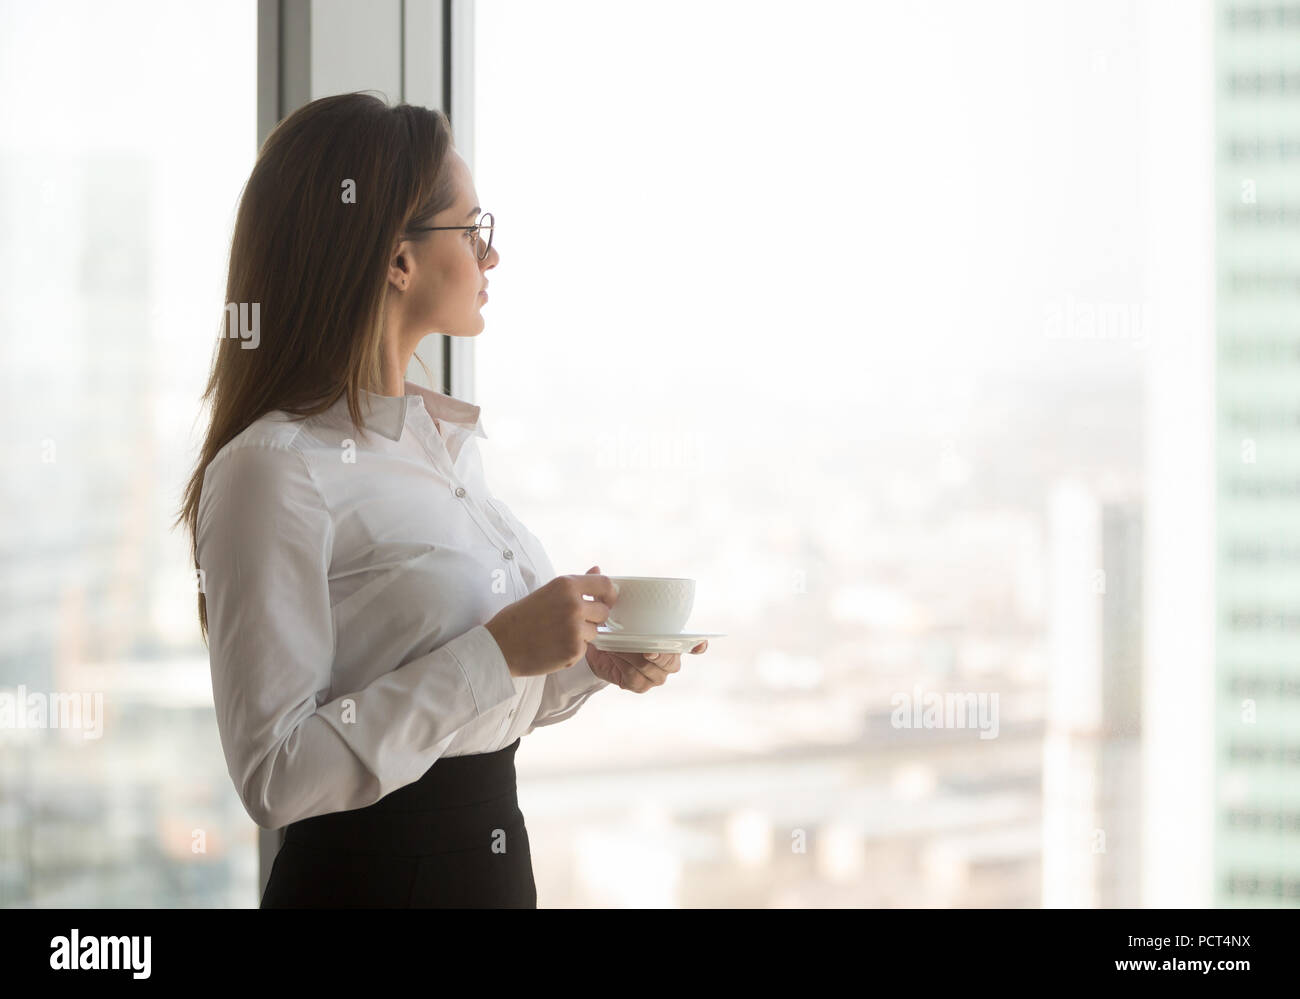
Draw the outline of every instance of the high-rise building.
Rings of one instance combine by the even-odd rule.
[[[1043,768],[1042,906],[1047,907],[1119,908],[1139,905],[1142,630],[1142,502],[1124,495],[1106,496],[1080,482],[1058,482],[1049,499],[1050,588],[1048,693]]]
[[[1217,238],[1216,369],[1216,524],[1215,777],[1213,905],[1300,905],[1300,27],[1300,3],[1220,2],[1215,23],[1216,205]]]
[[[1143,8],[1148,101],[1143,153],[1146,225],[1146,288],[1153,321],[1147,383],[1147,640],[1143,706],[1143,905],[1157,907],[1300,906],[1300,550],[1300,4],[1218,0],[1202,6],[1155,0]]]

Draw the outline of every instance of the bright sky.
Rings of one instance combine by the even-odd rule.
[[[524,393],[559,342],[574,382],[614,379],[641,398],[675,394],[709,397],[708,386],[791,391],[798,397],[904,414],[924,384],[991,371],[1138,370],[1137,352],[1046,339],[1046,310],[1073,301],[1136,304],[1138,108],[1132,97],[1138,70],[1131,3],[1112,1],[1086,6],[1036,0],[914,5],[823,2],[801,4],[796,18],[785,4],[712,2],[530,4],[511,0],[481,0],[476,5],[478,111],[475,172],[478,190],[497,216],[500,260],[479,355],[502,393]]]

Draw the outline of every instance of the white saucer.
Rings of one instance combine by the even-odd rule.
[[[598,625],[596,639],[592,643],[596,648],[607,651],[628,652],[660,652],[686,654],[703,640],[715,637],[726,637],[724,633],[675,633],[641,634],[609,631]]]

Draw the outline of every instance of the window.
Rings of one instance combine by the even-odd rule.
[[[183,529],[169,530],[203,429],[196,411],[222,314],[226,258],[238,195],[256,154],[255,3],[131,2],[0,5],[1,186],[6,224],[0,228],[1,410],[7,431],[0,542],[0,695],[46,719],[42,727],[12,721],[0,727],[0,906],[89,907],[246,906],[257,897],[256,834],[228,778],[213,714],[207,656],[199,635],[194,579]]]
[[[532,733],[517,765],[543,906],[1038,906],[1061,881],[1055,859],[1094,858],[1054,830],[1103,828],[1131,862],[1139,792],[1117,776],[1137,766],[1131,723],[1142,636],[1130,605],[1097,617],[1099,569],[1111,593],[1140,593],[1142,312],[1139,143],[1140,33],[1124,9],[1055,3],[940,4],[565,3],[537,5],[481,0],[475,5],[474,165],[477,188],[498,219],[487,326],[475,340],[476,395],[492,438],[482,443],[490,484],[543,542],[558,572],[693,576],[699,587],[690,629],[726,633],[657,692],[603,691],[573,722]],[[1045,753],[1048,726],[1082,705],[1120,733],[1104,751],[1069,742]],[[921,710],[933,695],[973,706],[965,727],[930,728]],[[1120,877],[1083,905],[1135,905],[1136,879]],[[1108,788],[1095,813],[1074,813],[1075,793],[1096,781]],[[1052,663],[1089,694],[1070,697]],[[1075,664],[1054,657],[1059,648],[1088,650]]]

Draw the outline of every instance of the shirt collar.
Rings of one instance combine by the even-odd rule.
[[[400,439],[407,422],[421,406],[430,417],[444,422],[458,425],[474,436],[486,439],[487,435],[482,423],[480,406],[424,387],[405,379],[403,397],[387,396],[361,390],[360,411],[369,428],[396,442]],[[336,403],[333,409],[346,417],[347,398],[345,393]]]

